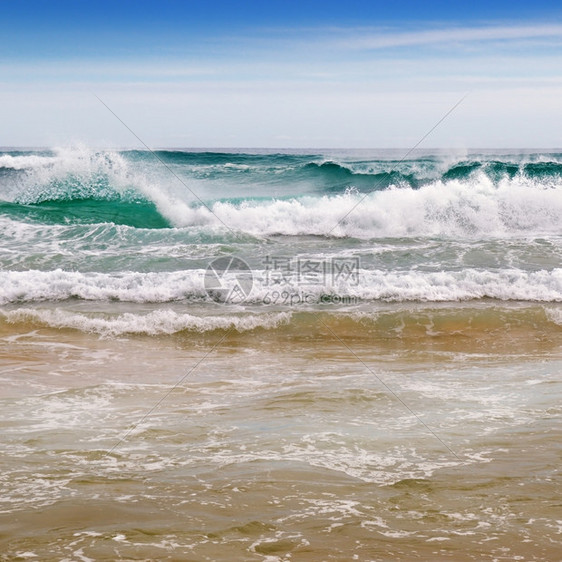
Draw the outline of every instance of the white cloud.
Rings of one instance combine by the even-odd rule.
[[[132,146],[137,142],[94,98],[92,91],[102,97],[149,146],[225,146],[360,147],[407,147],[416,143],[469,88],[472,94],[425,142],[423,146],[466,147],[548,147],[562,144],[555,116],[562,114],[562,49],[538,50],[485,50],[423,49],[424,44],[446,46],[450,42],[477,45],[497,41],[519,42],[537,39],[554,42],[562,39],[562,25],[543,24],[399,32],[352,30],[321,38],[318,34],[306,40],[294,33],[281,53],[277,45],[246,51],[245,57],[236,53],[204,60],[196,57],[152,59],[77,60],[10,63],[0,64],[0,123],[0,145],[55,145],[81,141],[95,145]]]
[[[453,43],[482,42],[544,38],[555,38],[562,39],[562,25],[545,25],[515,26],[498,26],[465,28],[461,27],[442,29],[401,32],[379,30],[367,33],[356,32],[352,38],[337,42],[343,47],[360,50],[410,46],[418,46],[445,43]]]

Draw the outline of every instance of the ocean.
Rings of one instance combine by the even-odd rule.
[[[4,560],[254,560],[258,561],[385,560],[561,560],[562,548],[562,152],[529,150],[192,150],[101,150],[77,146],[58,149],[0,150],[0,558]]]

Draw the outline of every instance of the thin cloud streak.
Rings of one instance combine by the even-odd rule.
[[[475,27],[467,28],[460,27],[422,31],[398,32],[374,31],[368,36],[357,37],[339,41],[340,46],[350,49],[365,50],[410,46],[419,46],[443,43],[459,43],[491,41],[520,40],[542,38],[555,38],[562,39],[562,25],[548,25]]]

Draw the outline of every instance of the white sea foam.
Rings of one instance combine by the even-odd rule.
[[[390,272],[379,270],[362,273],[362,279],[357,291],[353,287],[349,287],[349,291],[364,299],[381,299],[395,301],[425,301],[434,302],[468,300],[486,298],[492,298],[502,300],[515,300],[549,302],[562,300],[562,269],[547,270],[528,272],[517,269],[493,271],[477,269],[465,269],[460,271],[426,272],[413,271],[403,272]]]
[[[258,201],[250,199],[238,204],[221,201],[209,204],[209,208],[199,205],[199,196],[209,200],[208,185],[192,178],[180,180],[156,161],[135,163],[120,152],[96,151],[81,146],[55,150],[52,156],[0,156],[0,163],[27,170],[29,178],[11,197],[21,203],[31,203],[65,195],[52,192],[63,188],[56,181],[71,175],[83,179],[86,185],[91,178],[106,177],[112,190],[121,194],[129,189],[154,203],[161,215],[176,227],[192,227],[227,228],[260,236],[279,234],[288,235],[324,235],[361,238],[417,236],[494,236],[559,234],[562,223],[562,184],[559,176],[538,180],[521,174],[495,181],[483,172],[476,172],[466,179],[442,181],[438,179],[418,189],[395,187],[362,195],[352,189],[342,194],[297,197],[292,199]],[[91,181],[91,189],[97,189],[97,181]],[[246,165],[230,164],[242,170]]]
[[[26,178],[18,186],[18,191],[13,193],[14,200],[23,204],[33,203],[45,200],[70,197],[66,186],[56,184],[71,175],[81,181],[74,183],[77,189],[87,190],[89,181],[94,180],[94,185],[102,174],[111,178],[112,188],[117,192],[121,191],[129,184],[128,177],[128,165],[126,161],[119,153],[110,151],[104,152],[94,151],[84,146],[79,145],[71,148],[63,148],[55,149],[51,156],[38,156],[34,155],[18,156],[5,155],[0,158],[12,159],[6,162],[11,162],[14,168],[26,170]]]
[[[553,308],[549,308],[547,309],[546,310],[546,314],[549,320],[553,322],[558,325],[562,326],[562,310],[558,308],[554,309]]]
[[[291,314],[287,312],[245,315],[241,316],[199,316],[188,314],[181,314],[171,310],[159,310],[146,314],[126,313],[114,316],[89,315],[58,309],[35,309],[23,308],[12,311],[0,311],[0,317],[9,322],[32,322],[56,328],[68,328],[108,336],[114,336],[126,334],[141,334],[154,335],[171,334],[186,330],[199,333],[217,330],[226,330],[230,329],[240,332],[250,331],[258,328],[267,329],[273,329],[290,321]]]
[[[562,186],[546,186],[521,178],[502,181],[496,185],[482,173],[470,180],[442,182],[438,181],[419,189],[399,188],[377,191],[367,195],[349,192],[340,195],[259,202],[247,201],[238,205],[222,202],[215,203],[212,208],[213,216],[206,208],[182,217],[180,212],[172,220],[179,226],[187,226],[196,216],[198,223],[217,224],[224,223],[233,229],[248,232],[254,235],[317,235],[350,236],[360,238],[417,236],[486,236],[558,234],[562,225]]]
[[[24,155],[14,156],[7,154],[3,154],[0,158],[0,168],[19,170],[24,170],[32,168],[37,168],[54,164],[55,159],[51,157],[34,155]]]
[[[95,151],[84,146],[79,145],[68,148],[57,148],[50,157],[4,155],[5,162],[14,168],[26,170],[27,176],[24,182],[8,188],[2,193],[2,198],[25,204],[35,203],[47,200],[69,199],[68,186],[64,181],[70,176],[78,179],[73,184],[78,196],[107,196],[111,193],[100,193],[99,177],[106,177],[109,183],[108,189],[117,195],[130,191],[135,192],[153,202],[161,214],[175,224],[187,221],[190,224],[196,224],[198,212],[191,208],[192,193],[177,182],[179,189],[171,189],[170,175],[163,167],[156,164],[159,173],[166,174],[165,181],[161,175],[152,176],[131,163],[121,153],[114,151]]]
[[[254,285],[245,302],[251,304],[304,305],[321,303],[338,304],[343,298],[361,300],[443,302],[491,298],[505,301],[510,300],[545,302],[562,302],[562,268],[527,272],[519,269],[494,270],[466,269],[455,271],[427,272],[414,270],[389,272],[385,270],[359,271],[357,284],[341,282],[336,286],[306,285],[293,278],[283,285],[270,286],[264,272],[254,272]],[[165,272],[84,273],[59,269],[51,271],[0,271],[0,304],[64,300],[74,298],[92,301],[106,301],[110,300],[141,303],[159,303],[190,300],[209,301],[204,285],[204,270]],[[291,300],[282,298],[281,293],[294,296]]]
[[[402,271],[372,270],[359,270],[357,284],[342,282],[334,286],[300,284],[294,279],[286,284],[272,287],[266,283],[261,282],[264,276],[256,275],[253,289],[246,302],[282,304],[334,304],[350,302],[354,299],[368,301],[378,300],[396,302],[412,301],[431,302],[462,301],[489,298],[505,301],[511,300],[545,302],[562,302],[562,269],[544,270],[529,272],[518,269],[490,270],[468,268],[463,270],[431,272],[412,270]],[[290,295],[284,302],[281,293]],[[278,295],[276,301],[273,295]]]
[[[86,300],[115,300],[133,302],[170,302],[192,297],[206,298],[202,279],[203,271],[160,273],[142,273],[130,272],[115,274],[91,273],[57,270],[52,271],[12,271],[0,272],[0,304],[11,302],[27,302],[78,298]]]

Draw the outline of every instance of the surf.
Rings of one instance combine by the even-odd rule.
[[[498,236],[545,235],[558,233],[562,214],[562,163],[558,154],[499,157],[480,155],[450,159],[433,155],[406,160],[379,157],[368,159],[329,157],[307,153],[265,154],[170,151],[157,151],[156,156],[146,151],[102,151],[79,146],[65,149],[0,154],[0,202],[2,214],[22,220],[50,224],[118,224],[141,228],[203,228],[210,232],[233,230],[255,236],[317,236],[367,239],[386,237],[419,236]]]

